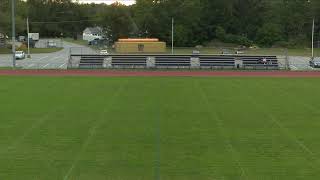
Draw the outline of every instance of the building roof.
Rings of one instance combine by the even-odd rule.
[[[97,26],[98,27],[88,27],[82,32],[93,34],[101,34],[102,32],[102,28]]]
[[[119,42],[159,42],[159,39],[155,38],[130,38],[126,39],[118,39]]]

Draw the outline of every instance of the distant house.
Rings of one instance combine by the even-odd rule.
[[[92,41],[96,39],[105,39],[102,37],[104,37],[102,28],[100,27],[87,27],[83,32],[83,40],[90,41]]]
[[[0,32],[0,48],[1,48],[5,47],[6,43],[6,38],[5,34],[4,34]]]

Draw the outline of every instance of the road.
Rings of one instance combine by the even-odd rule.
[[[64,49],[60,51],[52,53],[36,54],[32,54],[30,59],[27,58],[23,60],[17,60],[17,66],[26,69],[66,69],[69,57],[70,50],[74,54],[93,54],[97,52],[88,47],[81,45],[70,43],[64,41],[62,44]],[[317,70],[309,66],[309,62],[310,58],[306,57],[290,56],[289,59],[289,63],[290,69],[294,71]],[[12,54],[0,54],[0,67],[12,67]],[[284,62],[280,62],[280,58],[279,60],[280,63],[285,64]]]
[[[63,41],[63,50],[57,52],[51,53],[35,54],[31,54],[31,58],[27,58],[23,60],[17,60],[16,63],[17,67],[20,67],[24,69],[66,69],[69,57],[69,54],[71,50],[75,53],[79,52],[80,53],[95,53],[95,51],[88,47],[71,43]],[[12,55],[10,54],[0,54],[0,67],[12,67]]]
[[[291,70],[294,71],[311,71],[318,70],[320,69],[313,68],[309,65],[310,57],[291,56],[289,58],[289,65]]]

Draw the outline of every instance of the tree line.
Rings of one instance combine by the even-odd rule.
[[[287,47],[310,46],[312,20],[315,16],[316,24],[316,41],[320,38],[320,28],[319,24],[320,8],[320,1],[314,0],[136,0],[136,4],[131,6],[127,6],[117,3],[111,5],[99,4],[84,4],[71,0],[16,0],[16,20],[17,34],[21,35],[26,34],[26,18],[29,17],[31,32],[39,32],[42,37],[72,37],[76,38],[86,27],[97,26],[101,26],[108,35],[110,40],[115,42],[118,38],[135,37],[156,37],[171,44],[171,22],[174,17],[174,30],[175,36],[174,41],[176,46],[184,46],[209,45],[216,42],[230,43],[247,46],[256,45],[265,47],[278,46]],[[11,0],[0,0],[0,30],[10,36],[11,26]]]

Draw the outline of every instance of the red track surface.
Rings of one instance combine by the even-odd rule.
[[[120,70],[116,71],[108,70],[110,71],[104,70],[0,70],[0,75],[5,76],[84,76],[107,77],[155,77],[153,76],[160,77],[174,76],[177,77],[316,77],[320,78],[320,72],[301,72],[279,71],[248,71],[244,72],[240,71],[122,71]]]

